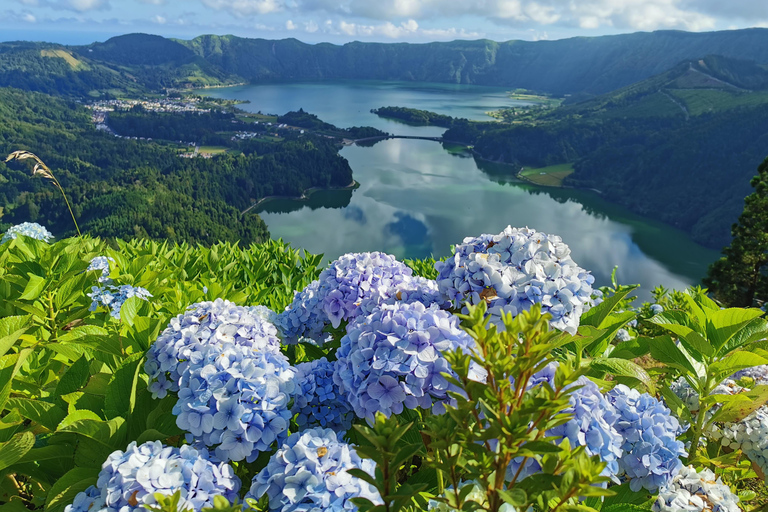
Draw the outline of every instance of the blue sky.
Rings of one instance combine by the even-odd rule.
[[[187,39],[205,33],[226,34],[273,39],[292,37],[311,43],[326,41],[336,43],[353,41],[408,42],[487,38],[499,41],[514,39],[536,40],[666,29],[705,31],[768,26],[768,0],[0,0],[0,41],[21,39],[51,41],[72,44],[84,44],[131,32],[143,32]]]

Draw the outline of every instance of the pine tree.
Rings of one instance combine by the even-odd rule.
[[[715,298],[725,305],[735,307],[763,306],[768,297],[768,157],[758,168],[758,173],[750,182],[755,191],[746,198],[743,212],[731,231],[733,238],[731,245],[723,250],[723,257],[711,265],[704,283]]]

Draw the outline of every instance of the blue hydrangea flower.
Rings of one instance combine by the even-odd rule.
[[[622,328],[623,329],[618,329],[615,336],[616,340],[620,342],[625,342],[630,340],[631,336],[627,330]]]
[[[382,305],[391,305],[398,303],[410,304],[418,302],[428,306],[435,304],[442,309],[450,309],[450,303],[443,298],[436,281],[417,276],[405,276],[390,287],[380,287],[372,291],[371,295],[360,302],[358,315],[370,315],[374,310]]]
[[[252,346],[238,345],[231,341],[217,344],[200,345],[194,352],[189,353],[189,360],[184,362],[179,383],[178,400],[173,409],[178,427],[190,433],[188,439],[200,442],[209,447],[215,447],[215,453],[218,458],[225,461],[255,460],[261,452],[269,450],[276,440],[279,445],[286,438],[291,415],[289,404],[294,395],[295,383],[294,379],[295,371],[289,364],[287,359],[281,352],[266,350],[256,351]]]
[[[266,494],[269,499],[269,509],[284,512],[300,511],[313,512],[329,512],[356,511],[357,507],[349,500],[356,497],[367,498],[376,503],[382,503],[378,493],[373,486],[346,473],[349,469],[358,468],[372,475],[375,471],[375,463],[369,459],[361,459],[352,446],[339,440],[336,433],[330,429],[315,428],[292,434],[270,459],[266,467],[256,475],[246,498],[258,499]]]
[[[710,469],[702,469],[698,472],[691,466],[681,468],[680,472],[659,489],[659,495],[652,507],[652,512],[740,512],[739,499]]]
[[[191,357],[205,345],[229,343],[249,347],[256,351],[266,351],[277,352],[281,349],[276,327],[264,319],[269,316],[263,306],[249,307],[238,306],[227,300],[218,299],[212,302],[203,302],[190,306],[187,311],[174,318],[148,351],[145,369],[151,380],[149,388],[154,398],[164,398],[168,392],[178,392],[181,375]]]
[[[53,234],[40,224],[27,222],[10,227],[0,240],[0,245],[10,240],[15,239],[20,235],[26,236],[32,238],[46,242],[50,242],[53,238]]]
[[[672,416],[670,410],[655,398],[646,393],[642,394],[620,383],[605,396],[618,411],[619,419],[614,425],[624,440],[622,447],[625,452],[619,462],[620,471],[628,476],[631,490],[638,491],[642,488],[653,491],[669,483],[672,479],[683,467],[680,457],[687,455],[683,443],[676,438],[683,430],[677,419]]]
[[[297,424],[302,428],[323,427],[343,432],[350,428],[354,417],[352,408],[345,396],[338,391],[333,380],[333,375],[335,363],[323,358],[309,362],[301,363],[296,366],[296,378],[297,388],[293,407],[291,411],[296,417]]]
[[[653,304],[650,306],[650,310],[653,315],[661,314],[664,310],[663,306],[659,304]]]
[[[334,381],[346,396],[358,416],[373,423],[376,411],[388,415],[401,413],[404,407],[411,409],[419,407],[426,409],[433,408],[435,412],[442,412],[450,385],[440,373],[452,371],[442,352],[462,347],[467,354],[473,345],[471,337],[459,327],[459,318],[434,306],[427,307],[419,302],[411,304],[396,303],[382,306],[369,315],[359,317],[349,325],[337,354]]]
[[[86,270],[91,271],[100,270],[102,275],[98,278],[98,282],[104,284],[111,284],[112,282],[109,276],[110,274],[110,262],[114,263],[115,261],[113,258],[104,256],[97,256],[92,259],[89,265]]]
[[[571,446],[584,446],[589,455],[598,455],[607,465],[602,474],[618,482],[619,460],[623,454],[622,445],[624,440],[614,426],[619,417],[615,408],[603,395],[596,384],[584,376],[573,385],[579,387],[569,396],[570,406],[563,412],[574,415],[569,421],[548,431],[545,435],[563,439],[567,438]],[[558,364],[553,362],[532,376],[528,384],[528,390],[546,383],[554,387],[554,379]],[[536,460],[528,459],[525,466],[520,472],[517,481],[537,472],[541,469]],[[514,460],[507,469],[507,480],[511,480],[517,473],[523,461],[522,457]]]
[[[434,266],[439,273],[437,280],[442,294],[457,309],[462,308],[466,313],[466,304],[479,304],[482,300],[487,303],[491,320],[500,325],[501,312],[508,312],[515,316],[523,311],[529,310],[533,304],[541,303],[543,312],[552,314],[551,325],[555,328],[575,334],[579,324],[579,318],[592,304],[594,277],[575,263],[570,256],[570,250],[560,237],[537,232],[527,228],[510,228],[495,236],[485,234],[475,238],[466,238],[462,244],[456,246],[454,256],[444,262],[437,261]]]
[[[89,309],[91,311],[96,311],[99,306],[103,306],[110,310],[111,317],[119,320],[122,306],[126,300],[132,297],[137,297],[142,300],[148,301],[153,295],[147,290],[141,287],[134,287],[130,285],[124,285],[116,286],[112,284],[92,287],[92,292],[87,294],[92,299],[92,303]]]
[[[211,459],[206,450],[200,450],[188,445],[177,448],[165,446],[158,440],[137,446],[136,441],[129,444],[126,450],[113,452],[102,466],[97,483],[75,497],[73,504],[66,507],[64,512],[139,512],[145,510],[145,505],[156,504],[154,493],[170,495],[181,490],[180,510],[190,510],[198,512],[205,507],[213,507],[213,497],[219,495],[231,501],[237,498],[241,483],[231,466]]]
[[[315,280],[301,291],[295,293],[293,302],[281,313],[277,315],[275,324],[279,327],[281,335],[286,343],[296,343],[300,341],[320,342],[323,338],[322,332],[326,324],[326,317],[322,309],[322,297],[320,293],[320,280]]]
[[[369,253],[349,253],[332,262],[329,267],[321,272],[318,281],[312,283],[303,291],[296,294],[293,302],[280,316],[279,322],[286,342],[295,342],[302,338],[316,338],[324,326],[329,324],[336,328],[344,321],[349,322],[360,313],[359,305],[362,301],[381,290],[390,288],[412,275],[412,270],[404,264],[396,260],[393,256],[378,252]]]
[[[768,365],[759,365],[742,370],[732,375],[729,379],[732,380],[737,381],[743,378],[748,378],[754,380],[754,385],[764,385],[768,384]]]

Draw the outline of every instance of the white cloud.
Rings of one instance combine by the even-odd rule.
[[[84,12],[94,10],[109,8],[109,0],[67,0],[64,5],[68,5],[71,9],[80,12]]]
[[[158,5],[162,5],[166,3],[166,0],[137,0],[140,2],[145,4]]]
[[[361,24],[340,20],[337,24],[333,24],[329,19],[326,23],[325,32],[331,34],[341,34],[352,37],[366,38],[407,39],[424,39],[437,40],[460,39],[477,39],[484,35],[479,32],[471,32],[453,27],[446,29],[429,29],[421,28],[416,20],[411,19],[396,25],[392,21],[379,24]]]
[[[285,6],[283,0],[201,0],[204,5],[216,10],[225,10],[239,17],[243,17],[266,14],[283,10]]]
[[[286,30],[292,31],[297,29],[297,25],[291,20],[290,19],[285,22],[285,26]]]
[[[313,33],[317,32],[319,28],[317,23],[314,21],[304,22],[304,28],[305,32],[309,33]]]
[[[37,20],[35,16],[30,13],[24,13],[22,16],[22,20],[28,23],[35,23]]]
[[[156,16],[152,17],[152,22],[159,24],[166,24],[167,20],[165,17],[158,15],[154,15]]]

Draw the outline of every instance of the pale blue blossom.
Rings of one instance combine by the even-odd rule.
[[[697,472],[692,466],[684,467],[665,484],[660,487],[658,496],[652,507],[652,512],[740,512],[739,499],[726,484],[709,469],[702,469]]]
[[[94,312],[101,306],[105,307],[110,311],[110,316],[116,319],[120,320],[120,311],[125,301],[132,297],[136,297],[147,302],[153,295],[145,288],[128,285],[123,285],[117,286],[109,284],[92,287],[91,293],[86,294],[93,300],[89,310]]]
[[[579,318],[592,304],[594,276],[575,264],[570,255],[570,250],[560,237],[537,232],[527,228],[514,228],[510,226],[497,236],[485,234],[474,238],[467,238],[455,248],[455,255],[444,262],[439,261],[434,264],[439,273],[437,280],[441,292],[454,308],[466,311],[466,304],[478,304],[483,301],[487,304],[491,321],[499,325],[502,312],[512,313],[513,317],[539,303],[543,311],[552,315],[551,325],[555,328],[575,334],[579,324]]]
[[[0,245],[10,240],[15,239],[20,235],[47,242],[53,241],[53,234],[50,232],[43,226],[36,223],[27,222],[12,226],[8,229],[0,240]]]
[[[241,483],[231,466],[211,458],[206,450],[185,445],[180,448],[164,446],[159,440],[138,445],[134,442],[130,443],[125,451],[114,451],[102,466],[96,485],[77,495],[72,504],[65,507],[65,512],[138,512],[146,510],[145,505],[156,504],[154,493],[172,495],[179,490],[181,495],[180,510],[200,511],[213,506],[213,497],[222,496],[231,502],[237,498]]]
[[[338,390],[333,380],[333,375],[335,364],[324,357],[318,360],[301,363],[296,366],[296,380],[297,388],[293,406],[291,410],[296,417],[297,424],[302,428],[310,428],[319,426],[325,428],[331,428],[339,432],[343,432],[349,429],[354,418],[354,414],[351,406],[344,395]]]
[[[347,473],[348,469],[357,468],[374,475],[375,463],[369,459],[363,459],[354,451],[354,446],[340,441],[336,432],[319,427],[292,434],[271,457],[266,467],[256,475],[246,498],[258,499],[266,494],[269,500],[269,509],[284,512],[301,511],[322,512],[326,511],[337,512],[347,511],[354,512],[358,508],[349,500],[353,498],[367,498],[376,503],[381,503],[380,496],[373,486]]]

